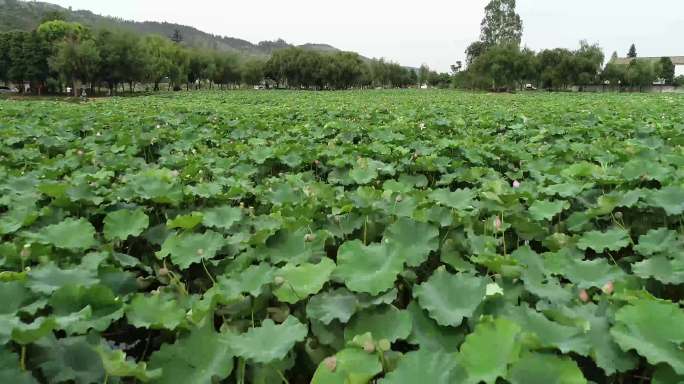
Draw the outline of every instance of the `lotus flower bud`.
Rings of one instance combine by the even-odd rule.
[[[602,288],[602,290],[605,294],[610,295],[613,293],[614,289],[614,284],[611,280],[610,282],[607,282]]]
[[[375,346],[373,342],[371,341],[366,341],[363,346],[363,348],[366,352],[371,353],[373,353],[375,350]]]
[[[516,189],[519,188],[520,188],[521,184],[519,181],[515,180],[514,180],[512,184],[512,187]]]
[[[31,249],[29,244],[26,244],[20,253],[20,257],[23,259],[28,259],[31,255]]]
[[[582,289],[579,294],[579,298],[581,301],[586,303],[587,302],[590,300],[589,296],[586,290]]]
[[[497,216],[494,221],[494,226],[497,231],[500,231],[502,227],[502,221],[500,217],[498,216]]]
[[[323,363],[326,368],[332,372],[335,372],[337,364],[337,361],[335,356],[331,356],[331,357],[326,358]]]

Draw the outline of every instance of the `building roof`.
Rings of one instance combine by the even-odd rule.
[[[669,56],[674,65],[684,65],[684,56]],[[634,58],[618,58],[612,61],[613,63],[619,64],[626,65],[630,63]],[[637,57],[636,59],[643,60],[658,61],[663,57]],[[668,56],[664,56],[664,57],[668,57]]]

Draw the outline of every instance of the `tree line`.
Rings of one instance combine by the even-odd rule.
[[[159,90],[164,83],[168,89],[212,87],[225,88],[271,84],[278,87],[324,89],[347,89],[353,87],[405,87],[416,84],[417,78],[415,71],[381,59],[366,60],[354,52],[321,52],[299,48],[288,48],[275,51],[270,58],[187,47],[182,44],[182,36],[178,31],[169,37],[154,35],[140,36],[129,32],[110,29],[93,30],[80,24],[61,20],[48,20],[33,31],[16,31],[0,33],[0,81],[17,85],[30,84],[31,93],[62,93],[68,87],[73,89],[75,94],[81,89],[106,89],[112,94],[128,91],[132,93],[138,84],[150,90]]]
[[[523,23],[516,11],[516,0],[491,0],[486,7],[479,40],[471,44],[466,51],[466,63],[458,62],[451,66],[451,73],[439,73],[424,65],[414,70],[383,59],[366,59],[353,52],[324,52],[294,47],[275,49],[269,58],[238,53],[188,47],[184,45],[182,33],[178,31],[167,37],[156,35],[139,36],[130,32],[106,28],[94,30],[77,23],[67,22],[53,14],[35,30],[0,33],[0,82],[22,85],[29,84],[31,93],[63,93],[66,88],[72,88],[75,94],[82,88],[105,89],[111,94],[139,89],[160,90],[163,83],[167,89],[230,88],[259,85],[300,89],[338,89],[384,87],[406,87],[420,85],[501,91],[525,88],[529,84],[537,88],[563,90],[573,86],[598,85],[644,87],[659,79],[665,84],[684,85],[684,77],[674,78],[675,68],[669,57],[658,60],[640,59],[633,44],[628,51],[629,62],[618,61],[616,53],[604,67],[604,53],[598,45],[582,41],[577,49],[554,48],[537,52],[521,46]],[[287,45],[273,42],[274,47]]]
[[[598,45],[582,41],[578,49],[572,50],[563,48],[547,49],[536,52],[521,46],[523,27],[522,20],[515,10],[516,0],[491,0],[485,8],[485,16],[482,21],[480,39],[469,46],[466,51],[467,59],[467,71],[455,71],[452,75],[454,85],[458,87],[498,90],[509,90],[523,87],[528,84],[541,88],[552,90],[562,90],[572,86],[600,85],[637,87],[642,88],[660,80],[665,84],[684,85],[684,77],[675,78],[675,67],[670,58],[666,57],[659,60],[643,59],[638,58],[634,44],[629,48],[628,56],[631,60],[627,63],[618,62],[617,53],[614,53],[610,61],[604,66],[604,53]]]

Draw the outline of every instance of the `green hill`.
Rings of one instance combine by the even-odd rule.
[[[214,35],[199,30],[194,27],[164,22],[136,22],[113,17],[98,15],[86,10],[73,10],[49,3],[12,0],[0,0],[0,32],[11,30],[30,30],[36,28],[47,14],[58,12],[63,15],[66,20],[78,22],[94,28],[120,28],[142,34],[157,34],[170,37],[176,29],[182,33],[183,43],[189,46],[206,48],[224,51],[234,51],[259,56],[268,56],[275,50],[294,46],[281,39],[273,41],[263,41],[255,44],[245,40],[231,37]],[[303,44],[302,48],[328,52],[333,51],[338,51],[338,49],[326,44]]]

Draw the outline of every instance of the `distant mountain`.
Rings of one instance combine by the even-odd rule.
[[[183,38],[183,43],[193,47],[213,49],[223,51],[233,51],[256,56],[268,56],[275,50],[294,46],[281,39],[270,41],[264,41],[254,44],[246,40],[230,37],[213,35],[189,26],[163,22],[136,22],[113,17],[98,15],[86,10],[74,10],[48,3],[42,2],[11,0],[0,0],[0,32],[12,30],[34,30],[49,13],[59,12],[69,21],[75,21],[94,28],[117,28],[131,31],[140,34],[156,34],[166,36],[171,36],[175,30],[179,30]],[[327,44],[303,44],[302,48],[324,52],[333,52],[340,50]]]

